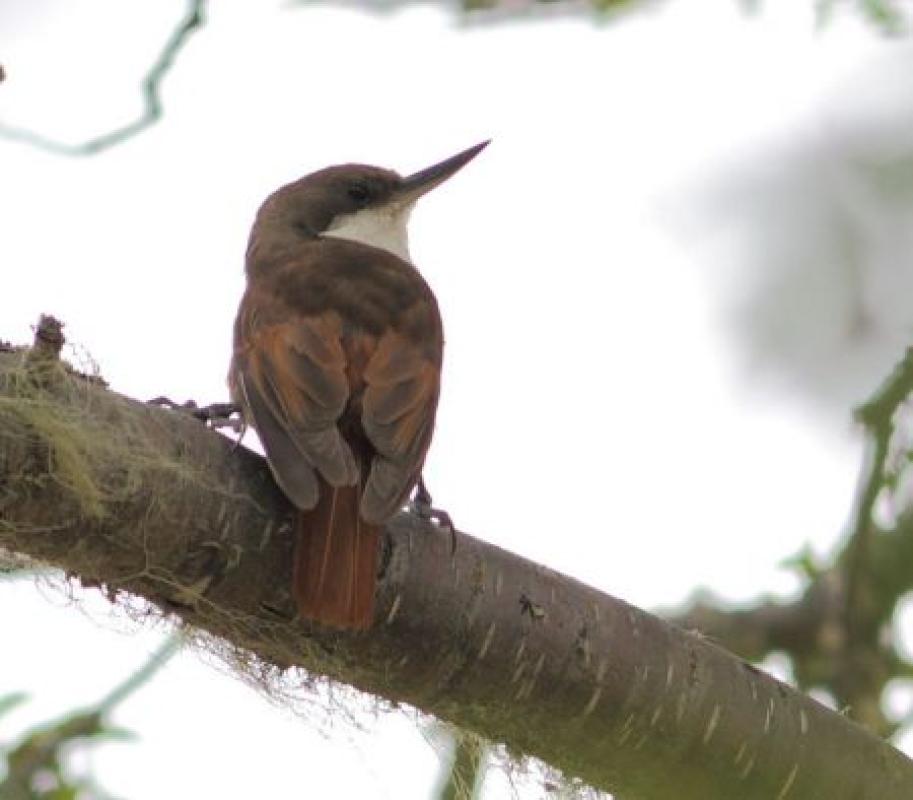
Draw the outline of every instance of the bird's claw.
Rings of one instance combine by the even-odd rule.
[[[193,400],[189,400],[182,404],[177,403],[166,396],[158,396],[147,401],[147,404],[164,408],[171,410],[185,411],[190,413],[197,408],[196,404]]]
[[[415,495],[410,502],[410,511],[421,519],[435,523],[440,529],[448,531],[451,535],[451,554],[456,552],[456,529],[451,517],[447,511],[433,507],[433,500],[421,476],[417,483]]]
[[[149,399],[148,404],[157,406],[189,414],[214,429],[228,428],[237,434],[233,449],[239,446],[247,428],[240,406],[233,402],[214,403],[207,406],[200,407],[193,400],[189,400],[181,405],[164,396]]]

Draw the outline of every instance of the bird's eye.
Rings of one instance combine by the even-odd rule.
[[[369,198],[369,189],[363,184],[354,184],[349,187],[348,191],[349,197],[359,203],[363,203]]]

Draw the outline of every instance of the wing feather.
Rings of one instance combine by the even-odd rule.
[[[365,388],[362,405],[362,424],[365,432],[377,452],[365,485],[361,506],[362,515],[369,523],[384,520],[391,516],[401,507],[419,474],[430,442],[439,393],[439,369],[417,344],[398,333],[390,331],[382,336],[364,372]]]
[[[245,348],[235,359],[236,381],[242,389],[242,403],[259,435],[278,483],[299,508],[312,508],[317,502],[316,469],[331,486],[355,485],[358,480],[358,470],[352,453],[336,425],[346,406],[350,392],[345,372],[346,360],[340,340],[341,325],[335,314],[327,313],[280,323],[251,326],[244,337]]]

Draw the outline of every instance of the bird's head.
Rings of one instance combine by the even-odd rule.
[[[256,248],[262,249],[264,236],[290,247],[295,240],[329,237],[343,238],[382,248],[409,262],[407,226],[410,213],[418,199],[448,179],[488,145],[485,141],[432,166],[405,177],[391,170],[360,164],[346,164],[329,167],[308,175],[281,188],[267,199],[261,207],[251,235],[248,259],[256,258]]]

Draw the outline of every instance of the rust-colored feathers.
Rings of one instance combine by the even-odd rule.
[[[431,438],[438,397],[443,337],[437,307],[432,294],[412,266],[378,249],[369,255],[382,268],[379,282],[371,269],[352,270],[351,258],[364,260],[367,247],[328,239],[312,259],[298,258],[262,279],[250,281],[237,316],[230,386],[248,421],[257,429],[277,484],[301,512],[292,588],[300,616],[339,628],[363,629],[371,625],[380,527],[402,507],[420,472]],[[327,292],[326,273],[335,272],[337,277]]]
[[[357,485],[335,488],[324,484],[320,499],[314,510],[299,515],[297,540],[293,566],[293,592],[300,617],[342,629],[363,630],[372,626],[380,527],[366,522],[358,515],[359,494]]]

